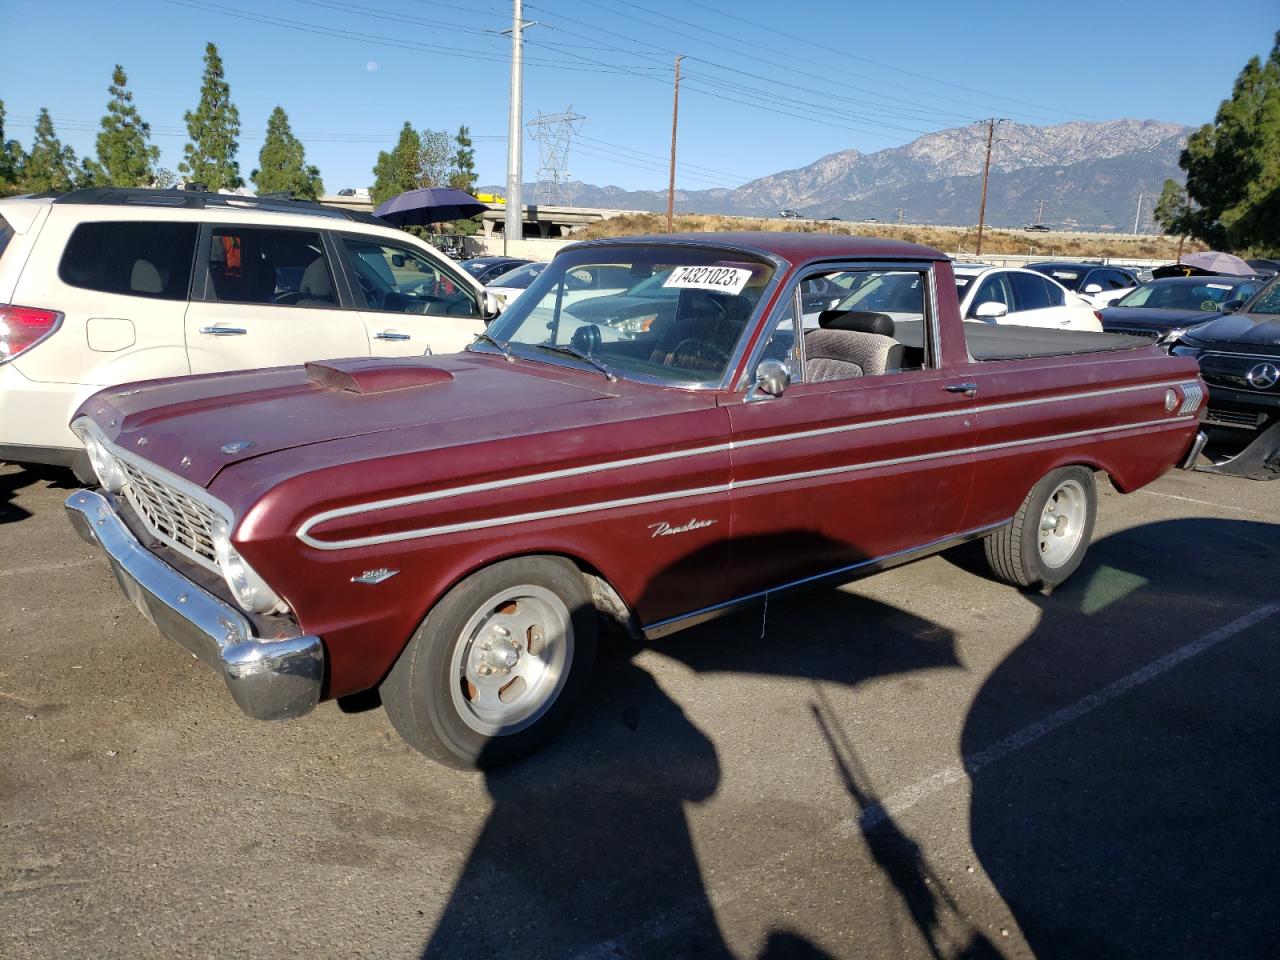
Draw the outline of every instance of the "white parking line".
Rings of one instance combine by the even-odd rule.
[[[96,562],[98,557],[89,557],[78,560],[55,563],[37,564],[0,570],[0,577],[15,576],[14,575],[47,573],[65,569],[70,569]]]
[[[1259,607],[1224,626],[1211,631],[1130,674],[971,755],[927,775],[895,793],[882,803],[868,807],[860,816],[842,819],[830,832],[845,835],[870,830],[894,816],[904,813],[929,797],[1032,744],[1052,732],[1080,718],[1280,612],[1280,601]],[[695,918],[690,909],[678,909],[655,916],[618,936],[599,942],[575,956],[575,960],[619,960],[641,949],[643,945],[673,934]],[[743,893],[776,877],[777,863],[758,863],[737,874],[733,887],[707,892],[713,908],[723,908]],[[830,842],[825,834],[808,838],[801,846]],[[794,849],[781,855],[787,857]]]
[[[1192,641],[1132,673],[1020,730],[982,750],[962,758],[959,762],[937,770],[892,795],[880,804],[869,807],[858,817],[843,820],[840,825],[846,830],[856,827],[867,831],[892,816],[905,812],[923,800],[950,785],[978,772],[1064,726],[1088,714],[1145,683],[1280,612],[1280,603],[1271,603],[1258,608],[1230,623]]]

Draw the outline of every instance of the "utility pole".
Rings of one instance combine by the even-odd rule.
[[[525,25],[522,14],[522,0],[513,0],[513,24],[511,30],[512,46],[508,138],[507,179],[507,191],[503,238],[504,254],[508,252],[508,242],[514,236],[518,241],[523,235],[523,212],[521,200],[522,174],[522,139],[523,131],[522,108],[522,83],[523,29]]]
[[[680,80],[680,66],[683,55],[677,55],[675,59],[674,76],[674,91],[669,182],[666,227],[668,233],[672,233],[673,227],[674,196],[676,173],[676,154],[678,119],[679,90]]]
[[[898,214],[897,221],[899,225],[903,225],[904,212],[904,208],[898,208],[897,213]]]
[[[1044,223],[1043,214],[1045,200],[1040,198],[1039,203],[1038,211],[1036,223],[1041,225]]]
[[[994,130],[997,122],[997,118],[989,118],[986,122],[988,126],[988,131],[985,160],[984,164],[979,223],[975,255],[981,255],[985,222],[985,209],[987,196],[989,172],[992,148],[994,140]]]
[[[1133,234],[1137,235],[1139,230],[1139,224],[1144,197],[1144,193],[1140,192],[1138,196],[1137,205],[1137,209],[1135,216]]]

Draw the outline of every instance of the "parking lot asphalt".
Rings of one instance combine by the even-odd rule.
[[[905,957],[1273,957],[1280,931],[1280,585],[1280,485],[1179,472],[1127,497],[1102,484],[1095,540],[1079,573],[1050,596],[1016,592],[978,574],[966,549],[686,631],[643,650],[611,649],[600,662],[587,700],[558,739],[531,760],[485,775],[436,767],[401,743],[379,706],[350,713],[329,702],[302,720],[269,725],[244,719],[212,673],[153,629],[122,597],[104,561],[74,535],[61,511],[70,476],[0,467],[0,956],[11,958],[217,957]]]

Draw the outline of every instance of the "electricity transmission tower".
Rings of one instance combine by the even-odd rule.
[[[574,113],[571,106],[562,113],[547,115],[540,113],[526,124],[531,136],[538,143],[540,159],[535,188],[536,203],[553,203],[564,198],[564,185],[569,180],[568,157],[572,137],[579,132],[585,117]]]

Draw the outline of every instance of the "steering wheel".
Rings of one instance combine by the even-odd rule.
[[[672,350],[668,351],[663,362],[664,366],[677,366],[677,358],[693,357],[699,360],[710,361],[718,361],[721,366],[727,365],[730,359],[728,352],[716,345],[693,337],[689,337],[679,342]]]
[[[571,337],[571,345],[588,356],[592,356],[595,350],[600,344],[602,340],[600,329],[595,323],[580,326]]]

